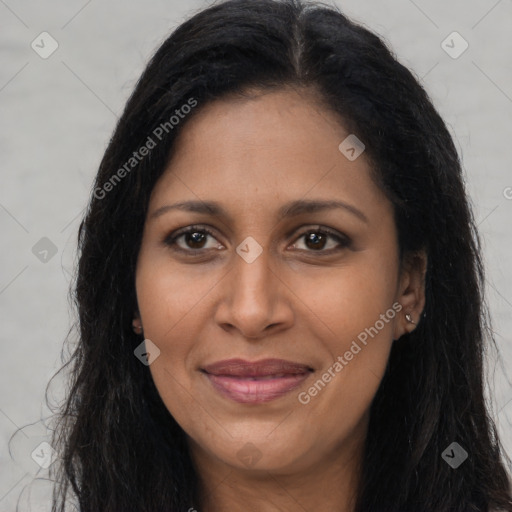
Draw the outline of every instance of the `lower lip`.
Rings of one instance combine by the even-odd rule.
[[[270,378],[256,380],[224,376],[219,376],[205,373],[215,389],[222,395],[236,402],[243,403],[257,404],[267,402],[281,397],[290,392],[299,386],[310,376],[311,372],[297,375],[289,375],[284,377]]]

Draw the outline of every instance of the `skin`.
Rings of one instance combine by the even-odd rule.
[[[323,107],[311,91],[286,88],[240,99],[232,97],[208,103],[184,125],[169,165],[152,192],[136,272],[136,287],[139,311],[135,315],[135,323],[143,326],[143,335],[157,345],[161,353],[148,367],[166,407],[185,431],[202,485],[201,510],[215,512],[224,510],[285,511],[307,510],[348,511],[353,509],[371,402],[381,382],[393,341],[416,327],[405,319],[406,312],[417,322],[424,305],[425,254],[408,255],[400,266],[392,205],[370,176],[370,167],[364,153],[351,162],[337,148],[348,134],[336,116]],[[205,364],[236,357],[247,359],[280,358],[309,365],[314,371],[298,389],[264,404],[241,404],[220,396],[200,370]],[[378,320],[396,302],[404,308],[372,338],[322,390],[306,404],[298,402],[298,393],[308,389],[346,352],[359,334]],[[163,241],[178,229],[196,224],[207,225],[214,233],[198,244],[200,256],[174,250]],[[279,218],[276,211],[287,202],[301,199],[342,201],[362,212],[366,221],[344,207]],[[188,200],[216,201],[226,210],[227,217],[161,207]],[[305,234],[318,231],[318,225],[350,238],[347,246],[328,236],[323,243],[308,244]],[[235,250],[250,235],[264,250],[252,263],[246,262]],[[185,251],[193,251],[194,241],[183,236],[175,243]],[[251,463],[240,455],[246,452],[253,456]]]

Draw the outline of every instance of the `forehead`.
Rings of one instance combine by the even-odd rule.
[[[244,97],[230,97],[205,104],[183,127],[175,143],[173,155],[164,173],[153,191],[152,202],[156,203],[175,198],[228,200],[239,205],[262,207],[262,200],[283,202],[305,196],[329,196],[364,203],[385,201],[384,195],[372,180],[368,161],[363,153],[351,162],[338,147],[350,135],[337,115],[325,108],[314,94],[308,91],[298,91],[292,88],[271,91],[252,91]]]

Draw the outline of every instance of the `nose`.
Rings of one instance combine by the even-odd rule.
[[[253,261],[249,263],[237,254],[234,255],[233,269],[226,275],[222,289],[222,299],[216,310],[215,317],[215,322],[227,331],[237,331],[247,339],[260,339],[289,328],[293,324],[294,316],[291,300],[293,294],[280,276],[276,265],[270,266],[268,251],[264,248],[262,253]]]

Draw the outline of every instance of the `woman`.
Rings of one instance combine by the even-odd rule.
[[[415,512],[512,510],[510,482],[501,459],[503,455],[484,400],[482,352],[488,334],[482,299],[483,273],[476,231],[464,190],[460,165],[451,137],[424,90],[377,37],[329,7],[292,0],[230,0],[203,10],[176,29],[155,54],[130,98],[101,163],[87,215],[80,228],[76,295],[81,339],[74,355],[72,385],[56,440],[62,447],[63,461],[53,510],[63,510],[66,496],[74,494],[81,512],[147,511],[304,510]]]

